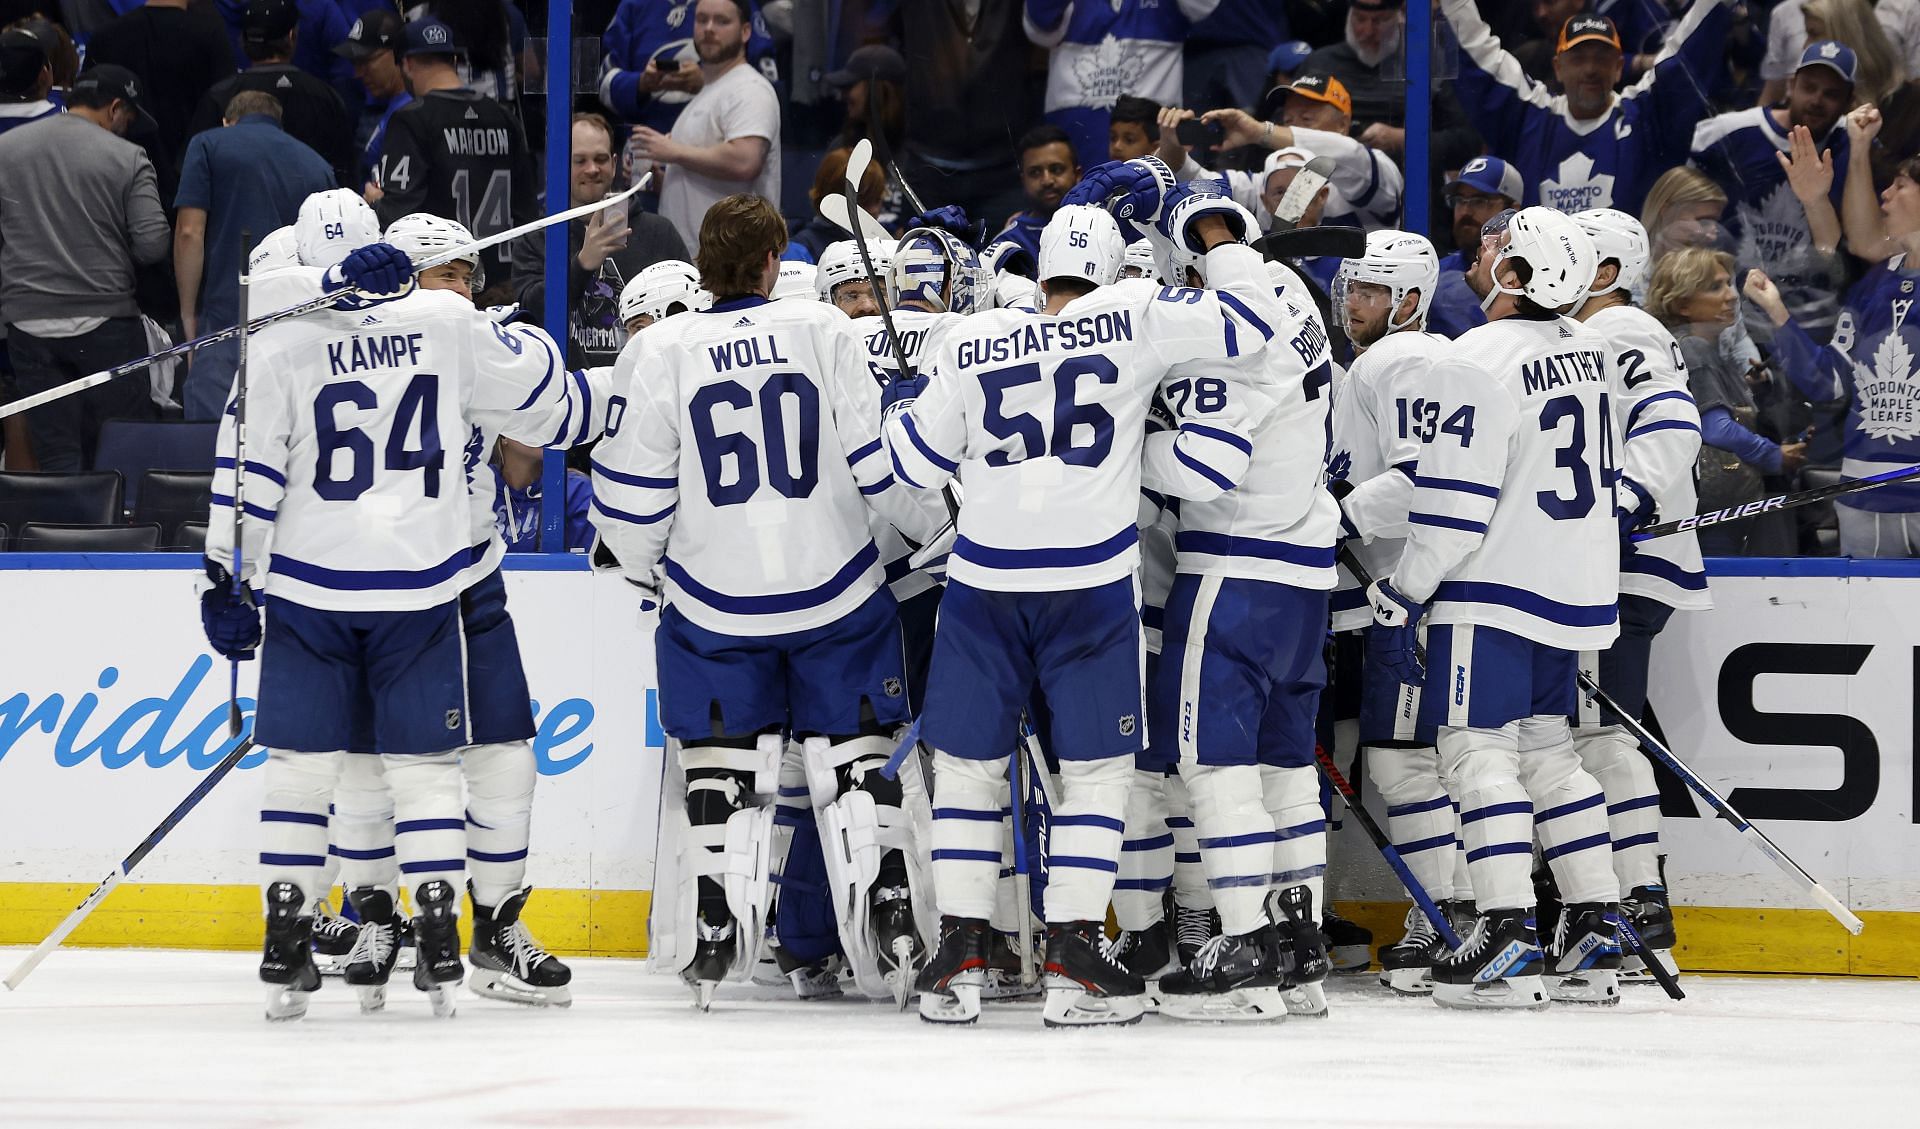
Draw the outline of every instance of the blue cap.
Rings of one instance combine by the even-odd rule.
[[[1854,51],[1843,43],[1831,40],[1811,42],[1802,53],[1796,71],[1812,66],[1822,66],[1830,68],[1840,75],[1847,83],[1852,84],[1856,81],[1856,56]]]
[[[1523,197],[1523,181],[1519,171],[1498,157],[1483,156],[1474,158],[1463,166],[1460,171],[1445,187],[1450,190],[1455,186],[1464,184],[1486,194],[1502,196],[1517,203]]]
[[[1274,47],[1269,54],[1266,68],[1268,73],[1283,72],[1291,75],[1303,64],[1314,48],[1302,40],[1288,40]]]
[[[460,45],[451,29],[438,19],[429,16],[407,23],[405,31],[405,54],[465,55],[465,48]]]

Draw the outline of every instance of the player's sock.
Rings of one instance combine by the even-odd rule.
[[[985,921],[995,914],[1002,851],[1003,821],[1001,807],[1007,794],[1006,765],[1004,761],[975,761],[936,750],[934,757],[932,852],[935,888],[942,916]],[[1016,920],[1024,921],[1024,914],[1015,907]]]
[[[1453,803],[1440,780],[1437,750],[1431,747],[1368,746],[1363,754],[1369,777],[1387,806],[1387,830],[1393,845],[1430,898],[1438,902],[1452,896],[1453,869],[1458,836],[1458,820]]]
[[[1567,903],[1617,903],[1620,888],[1614,874],[1604,797],[1598,782],[1581,767],[1564,717],[1532,717],[1519,721],[1520,781],[1534,804],[1542,858],[1552,868],[1562,899]]]
[[[1497,728],[1441,727],[1438,744],[1444,777],[1459,791],[1461,827],[1473,893],[1483,915],[1488,910],[1532,905],[1531,870],[1534,804],[1519,777],[1518,725],[1511,724]]]
[[[1060,774],[1062,795],[1052,817],[1047,859],[1048,884],[1044,897],[1047,924],[1104,920],[1111,897],[1124,828],[1128,786],[1133,773],[1131,756],[1085,760],[1062,760]]]
[[[471,746],[461,752],[461,766],[467,789],[466,824],[466,858],[474,901],[497,908],[525,887],[533,795],[538,767],[528,741]]]
[[[1156,770],[1143,770],[1134,772],[1124,820],[1126,828],[1113,895],[1114,918],[1122,933],[1140,933],[1160,924],[1164,916],[1165,895],[1173,881],[1174,839],[1167,822],[1166,775]]]
[[[1659,794],[1652,764],[1639,750],[1637,740],[1621,726],[1575,730],[1574,739],[1582,766],[1598,781],[1605,794],[1613,864],[1621,890],[1660,885],[1658,866]]]
[[[317,986],[318,972],[310,952],[314,937],[313,900],[291,908],[277,901],[289,891],[319,891],[329,882],[330,799],[340,771],[340,753],[306,753],[271,750],[265,767],[261,813],[261,862],[264,906],[269,921],[260,973],[262,980],[277,986],[267,1005],[268,1019],[294,1019],[305,1013],[305,996]],[[296,939],[307,950],[298,956],[287,949]],[[337,950],[339,938],[329,928],[328,948]],[[314,985],[306,988],[307,970],[313,969]]]
[[[331,850],[339,863],[343,884],[349,890],[382,889],[397,905],[399,886],[393,801],[385,776],[381,757],[370,753],[348,753],[343,757],[340,777],[335,790]]]
[[[1319,775],[1312,766],[1284,768],[1261,767],[1265,805],[1272,817],[1278,838],[1274,848],[1272,883],[1275,890],[1305,884],[1316,906],[1326,906],[1323,888],[1327,857],[1327,827],[1319,796]]]
[[[462,778],[456,752],[437,754],[382,754],[384,773],[393,798],[395,818],[395,847],[402,882],[414,889],[437,880],[455,891],[463,884],[466,864],[466,826],[462,796]]]
[[[1270,884],[1284,862],[1293,867],[1313,865],[1311,836],[1324,833],[1316,799],[1309,823],[1295,831],[1285,856],[1267,801],[1262,775],[1290,770],[1264,770],[1257,765],[1227,766],[1184,764],[1180,768],[1190,800],[1201,861],[1226,936],[1249,938],[1266,920],[1263,905]]]

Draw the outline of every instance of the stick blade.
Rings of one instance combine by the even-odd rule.
[[[819,210],[822,216],[851,235],[854,231],[854,216],[849,214],[848,200],[844,193],[836,193],[822,198],[819,204]],[[892,238],[878,221],[863,209],[855,208],[851,211],[857,215],[861,225],[860,234],[870,242]]]
[[[1361,228],[1343,227],[1311,227],[1274,231],[1251,244],[1269,261],[1282,261],[1320,257],[1357,258],[1366,254],[1366,234]]]

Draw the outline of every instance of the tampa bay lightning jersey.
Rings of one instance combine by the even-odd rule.
[[[1669,168],[1685,162],[1695,126],[1707,112],[1711,78],[1723,64],[1724,38],[1730,17],[1722,0],[1696,0],[1668,37],[1655,65],[1642,79],[1617,96],[1612,111],[1588,122],[1575,122],[1567,112],[1566,99],[1529,77],[1479,16],[1473,0],[1441,0],[1461,47],[1456,93],[1490,149],[1522,172],[1525,204],[1543,204],[1568,213],[1605,206],[1637,214],[1652,183]]]
[[[1915,288],[1920,285],[1920,265],[1910,264],[1904,252],[1874,267],[1849,291],[1829,345],[1823,347],[1792,321],[1776,332],[1775,347],[1788,375],[1811,400],[1848,399],[1842,469],[1847,478],[1861,478],[1920,463],[1920,324],[1915,324]],[[1842,495],[1834,503],[1877,512],[1920,512],[1920,484],[1905,482]]]

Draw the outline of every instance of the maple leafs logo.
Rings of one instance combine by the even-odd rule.
[[[1124,44],[1110,33],[1090,49],[1077,55],[1073,63],[1073,73],[1081,91],[1080,104],[1094,106],[1110,106],[1119,95],[1139,89],[1148,65],[1143,51],[1131,42]]]
[[[1740,263],[1764,267],[1777,282],[1809,271],[1812,266],[1807,260],[1811,242],[1805,208],[1783,180],[1755,206],[1743,200],[1735,206],[1741,230],[1737,259]]]
[[[1858,378],[1869,374],[1857,374],[1856,381],[1861,399],[1860,412],[1861,424],[1869,438],[1889,441],[1911,439],[1920,436],[1920,410],[1916,410],[1916,403],[1920,401],[1920,383],[1915,382],[1913,368],[1913,354],[1900,331],[1896,329],[1888,332],[1874,350],[1870,377],[1862,383]]]
[[[1327,465],[1327,476],[1329,480],[1340,481],[1346,480],[1351,471],[1352,457],[1349,451],[1341,450],[1334,455]]]
[[[1540,203],[1569,214],[1588,209],[1612,206],[1615,177],[1610,174],[1595,174],[1593,157],[1583,152],[1575,152],[1561,162],[1557,178],[1543,180],[1540,187]]]

